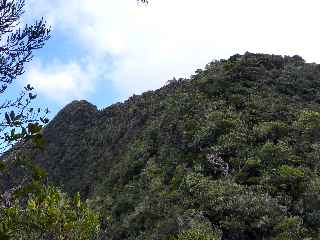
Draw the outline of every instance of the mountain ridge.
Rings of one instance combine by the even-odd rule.
[[[305,62],[301,57],[246,53],[233,55],[227,60],[214,61],[187,79],[170,80],[167,85],[157,90],[130,97],[127,101],[99,110],[93,105],[85,101],[75,101],[63,108],[44,130],[44,136],[48,143],[43,152],[37,152],[35,160],[48,171],[50,180],[69,193],[80,192],[83,198],[89,198],[89,204],[109,220],[109,239],[171,239],[188,234],[199,234],[204,237],[198,239],[302,239],[307,238],[318,239],[320,226],[320,161],[317,156],[320,151],[320,65]]]

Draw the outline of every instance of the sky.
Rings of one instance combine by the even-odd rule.
[[[119,101],[123,101],[132,95],[159,88],[172,78],[189,77],[197,69],[202,68],[213,60],[225,59],[237,53],[242,54],[246,52],[278,54],[283,55],[300,55],[308,62],[320,62],[319,0],[240,0],[151,0],[148,6],[137,4],[136,0],[26,0],[27,5],[23,21],[31,23],[37,19],[44,17],[52,29],[52,36],[43,49],[35,51],[33,61],[28,64],[24,76],[19,80],[20,88],[30,82],[37,90],[39,104],[47,106],[54,114],[65,105],[73,100],[85,99],[96,105],[100,109]]]

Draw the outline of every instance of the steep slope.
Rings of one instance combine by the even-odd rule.
[[[85,136],[84,137],[85,132],[95,121],[96,116],[98,112],[97,108],[91,104],[85,101],[74,101],[62,109],[53,120],[49,123],[44,132],[44,136],[48,141],[45,152],[43,152],[37,157],[37,161],[41,162],[42,166],[50,172],[49,176],[54,178],[55,182],[59,183],[60,187],[65,185],[67,190],[74,193],[73,189],[79,190],[79,185],[85,182],[84,176],[76,171],[84,171],[90,163],[84,161],[91,153],[86,150],[86,143],[81,144]],[[81,188],[81,192],[85,191],[86,187]]]
[[[199,70],[189,79],[172,80],[159,90],[147,92],[139,96],[133,96],[123,103],[119,103],[99,111],[92,105],[84,101],[73,102],[61,111],[44,130],[48,143],[45,151],[38,154],[37,159],[48,171],[51,180],[61,185],[68,192],[80,191],[82,196],[91,198],[90,203],[108,219],[110,239],[165,239],[171,236],[181,237],[185,233],[227,239],[319,239],[320,213],[320,65],[305,63],[300,56],[288,57],[246,53],[208,64],[204,70]]]

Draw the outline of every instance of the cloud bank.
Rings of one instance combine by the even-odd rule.
[[[214,0],[151,0],[149,7],[137,6],[136,0],[31,0],[29,7],[32,14],[38,16],[44,16],[54,28],[65,33],[90,54],[90,65],[95,66],[104,56],[108,55],[112,57],[114,67],[112,72],[108,72],[108,77],[123,99],[132,94],[159,87],[173,77],[187,77],[197,69],[214,59],[226,58],[236,53],[242,53],[246,51],[293,55],[298,54],[302,56],[307,60],[320,62],[320,54],[317,50],[320,34],[317,30],[320,16],[317,12],[320,6],[319,1],[313,0],[306,2],[295,0],[258,0],[226,0],[222,1]],[[84,97],[88,94],[94,92],[95,85],[89,86],[88,82],[95,83],[98,75],[84,68],[75,60],[64,66],[55,64],[44,67],[40,64],[34,66],[29,74],[29,78],[42,79],[46,77],[40,88],[46,90],[46,95],[61,99],[73,97]],[[67,82],[65,87],[58,95],[56,87],[48,88],[54,82],[58,85]],[[108,68],[100,64],[100,68]],[[75,93],[75,87],[79,92]]]
[[[36,87],[40,90],[42,94],[49,96],[54,100],[60,102],[65,103],[71,99],[79,99],[93,92],[96,72],[94,67],[88,67],[84,69],[76,62],[71,62],[67,64],[63,64],[57,61],[52,63],[50,65],[43,65],[39,60],[35,60],[35,62],[26,73],[26,78],[31,85]]]

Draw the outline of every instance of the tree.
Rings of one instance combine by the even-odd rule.
[[[27,85],[15,99],[10,99],[8,92],[9,87],[23,74],[25,64],[31,61],[33,57],[33,51],[42,48],[50,36],[51,29],[42,18],[31,25],[26,25],[22,29],[19,25],[19,20],[24,12],[25,0],[0,0],[0,93],[2,101],[0,105],[0,180],[4,180],[11,174],[22,168],[28,170],[23,172],[23,176],[18,176],[18,181],[11,186],[4,181],[4,186],[0,186],[0,239],[91,239],[99,233],[99,215],[90,210],[86,205],[80,201],[80,196],[76,195],[73,201],[58,189],[46,184],[44,180],[46,173],[29,159],[23,151],[26,146],[42,147],[44,142],[41,133],[42,125],[48,123],[46,115],[49,111],[31,107],[31,103],[36,97],[33,86]]]
[[[40,128],[39,122],[48,123],[47,119],[43,117],[41,109],[30,108],[30,102],[36,98],[33,87],[29,85],[24,88],[16,99],[7,99],[6,94],[9,86],[16,81],[18,77],[24,73],[24,67],[26,63],[31,61],[33,56],[33,51],[42,48],[47,40],[49,39],[51,30],[43,19],[38,20],[32,25],[27,25],[22,28],[19,25],[19,20],[24,12],[25,0],[0,0],[0,90],[0,94],[4,100],[0,104],[0,135],[0,156],[13,144],[18,141],[27,140],[36,134]]]
[[[36,97],[33,86],[27,85],[16,98],[9,95],[9,89],[18,79],[24,72],[25,64],[31,61],[33,57],[33,51],[42,48],[47,40],[49,39],[51,30],[43,19],[38,20],[32,25],[20,26],[20,19],[24,12],[25,0],[0,0],[0,94],[2,102],[0,102],[0,172],[1,181],[0,192],[3,195],[8,188],[12,187],[16,189],[21,187],[22,183],[16,184],[18,186],[9,186],[4,179],[11,175],[13,167],[24,165],[28,165],[31,170],[39,169],[19,161],[22,159],[19,153],[9,161],[7,155],[12,154],[13,150],[20,149],[24,141],[33,140],[39,147],[43,142],[40,132],[42,127],[41,122],[46,123],[49,121],[45,117],[46,112],[31,107],[31,103]],[[29,178],[35,174],[30,174]],[[19,180],[25,179],[23,177]]]
[[[99,216],[89,209],[87,205],[80,200],[79,193],[72,199],[71,199],[55,187],[47,186],[31,193],[25,198],[19,198],[19,201],[15,201],[9,205],[5,201],[0,201],[0,239],[31,239],[29,240],[39,239],[43,240],[48,239],[72,239],[79,240],[96,239],[100,231],[99,220]],[[22,201],[27,202],[22,204]]]

